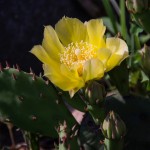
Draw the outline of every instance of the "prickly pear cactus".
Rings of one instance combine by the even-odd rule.
[[[1,66],[0,69],[0,111],[2,115],[8,118],[17,126],[23,129],[33,132],[39,133],[53,137],[57,137],[57,133],[55,129],[59,122],[64,122],[62,121],[66,120],[68,127],[72,127],[75,123],[75,121],[71,114],[66,107],[58,92],[56,90],[50,83],[48,85],[42,78],[35,76],[32,72],[30,73],[26,73],[17,69],[10,68],[8,67],[4,70]]]

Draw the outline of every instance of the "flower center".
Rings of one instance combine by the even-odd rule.
[[[64,64],[70,69],[75,66],[77,67],[79,74],[81,74],[81,71],[84,63],[88,60],[95,57],[96,55],[96,51],[95,53],[96,46],[93,45],[89,43],[81,41],[81,42],[72,43],[70,44],[66,47],[65,46],[65,51],[62,53],[60,53],[60,61],[63,65]]]

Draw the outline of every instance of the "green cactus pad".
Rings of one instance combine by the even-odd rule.
[[[76,122],[66,107],[63,101],[64,100],[61,100],[59,95],[56,90],[55,90],[51,84],[46,84],[44,80],[41,78],[36,76],[32,73],[26,73],[22,71],[17,70],[17,69],[10,68],[2,69],[1,67],[0,76],[0,112],[1,112],[3,116],[7,117],[17,126],[25,130],[27,130],[31,132],[38,133],[49,136],[54,137],[58,136],[57,135],[57,131],[56,133],[55,127],[59,125],[57,124],[66,120],[68,127],[72,127]]]

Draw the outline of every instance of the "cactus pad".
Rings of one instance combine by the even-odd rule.
[[[59,122],[63,122],[65,119],[69,127],[72,127],[75,123],[75,121],[71,114],[66,107],[63,100],[61,100],[59,95],[55,88],[49,83],[50,84],[48,84],[44,82],[46,81],[41,78],[36,76],[32,73],[26,73],[17,69],[9,68],[4,69],[0,66],[0,112],[1,112],[3,116],[7,117],[17,126],[25,130],[27,130],[31,132],[34,132],[53,137],[57,137],[57,133],[55,130],[55,126],[57,126]]]

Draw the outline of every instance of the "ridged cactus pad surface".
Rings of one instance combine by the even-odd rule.
[[[56,137],[57,135],[55,128],[58,124],[60,122],[66,121],[68,125],[68,127],[72,127],[75,123],[75,121],[71,114],[66,107],[63,101],[56,90],[51,84],[47,84],[42,78],[36,76],[32,73],[26,73],[17,69],[10,68],[2,69],[2,67],[1,66],[0,73],[0,112],[2,113],[3,117],[7,117],[8,118],[17,126],[21,128],[29,131],[34,132],[53,137]]]

